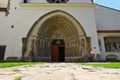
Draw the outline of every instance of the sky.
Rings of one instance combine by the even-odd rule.
[[[119,10],[120,10],[120,0],[94,0],[94,4],[95,3],[106,6],[112,8]]]

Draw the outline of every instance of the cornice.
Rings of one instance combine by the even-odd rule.
[[[62,9],[60,8],[64,9],[62,8],[67,9],[73,9],[86,8],[93,8],[96,6],[93,4],[53,4],[55,3],[49,4],[45,4],[31,3],[23,3],[19,4],[19,9]]]
[[[120,30],[97,30],[97,33],[120,33]]]

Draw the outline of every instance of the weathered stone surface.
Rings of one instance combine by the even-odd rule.
[[[120,69],[111,69],[95,68],[85,66],[81,66],[73,63],[46,63],[44,64],[37,65],[31,66],[25,66],[9,68],[1,68],[0,71],[0,80],[13,80],[17,77],[22,77],[22,79],[20,80],[92,80],[90,79],[95,80],[119,80],[120,78]]]

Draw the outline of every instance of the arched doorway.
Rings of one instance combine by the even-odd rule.
[[[28,56],[30,53],[31,52],[35,55],[35,59],[38,61],[80,61],[80,59],[84,57],[84,58],[89,56],[89,52],[88,49],[89,45],[87,45],[87,41],[90,41],[88,40],[87,39],[86,34],[83,28],[77,20],[71,15],[65,12],[60,10],[56,10],[46,14],[36,21],[28,33],[27,37],[26,50],[24,56]],[[56,53],[55,58],[53,58],[53,54]],[[59,45],[57,44],[60,43]],[[56,44],[53,44],[54,43]],[[54,49],[56,50],[53,50]]]
[[[114,62],[117,61],[117,55],[113,54],[110,54],[106,56],[106,61]]]

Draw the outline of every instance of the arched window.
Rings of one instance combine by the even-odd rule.
[[[47,0],[47,2],[52,3],[65,3],[69,0]]]

